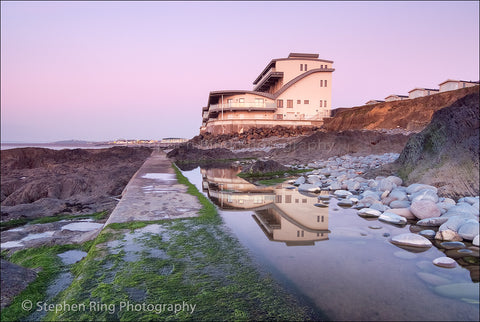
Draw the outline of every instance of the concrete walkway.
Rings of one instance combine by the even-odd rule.
[[[186,193],[187,187],[177,182],[176,176],[169,160],[164,152],[160,151],[154,151],[132,178],[124,190],[121,199],[105,224],[105,226],[111,223],[122,223],[136,221],[151,221],[155,220],[193,217],[198,216],[198,212],[201,206],[196,197]]]

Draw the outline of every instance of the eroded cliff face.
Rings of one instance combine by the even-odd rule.
[[[460,98],[470,94],[479,92],[479,85],[473,87],[440,93],[420,98],[380,103],[376,104],[343,109],[337,112],[334,117],[325,121],[323,128],[328,131],[362,130],[399,129],[415,132],[423,130],[430,122],[434,113],[443,108],[451,105]]]
[[[429,184],[439,188],[439,194],[455,198],[463,196],[470,196],[479,194],[479,106],[480,100],[477,86],[477,91],[459,99],[449,106],[435,112],[430,123],[423,131],[411,136],[400,155],[396,163],[399,173],[408,184],[418,182]]]
[[[65,212],[72,213],[82,212],[87,213],[112,209],[117,202],[111,197],[120,195],[132,176],[151,153],[151,148],[136,148],[114,147],[107,149],[76,149],[54,150],[42,148],[25,148],[6,150],[1,150],[1,220],[6,221],[12,219],[41,217]]]

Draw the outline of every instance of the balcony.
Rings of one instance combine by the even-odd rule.
[[[267,103],[260,101],[256,101],[254,102],[233,102],[221,104],[214,104],[210,105],[209,110],[209,114],[224,111],[276,111],[276,104],[273,102],[267,102]]]
[[[277,72],[273,69],[263,77],[254,89],[254,91],[258,91],[263,92],[267,90],[280,79],[282,79],[285,73],[281,72]]]

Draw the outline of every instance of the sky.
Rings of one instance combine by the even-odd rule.
[[[416,87],[438,88],[438,84],[448,79],[479,81],[479,1],[410,1],[402,2],[292,1],[243,2],[119,1],[51,1],[1,1],[1,142],[48,142],[72,139],[94,141],[124,139],[159,139],[167,137],[191,138],[199,133],[202,109],[206,105],[210,91],[235,89],[252,90],[254,80],[273,58],[286,58],[290,52],[317,53],[320,58],[333,61],[332,108],[360,106],[370,99],[382,99],[391,94],[408,95],[408,91]]]

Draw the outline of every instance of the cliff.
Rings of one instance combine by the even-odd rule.
[[[425,128],[429,123],[434,113],[439,110],[452,104],[459,99],[470,94],[479,92],[479,86],[473,87],[439,93],[433,95],[400,101],[387,102],[344,109],[339,109],[332,118],[325,120],[323,128],[328,131],[362,130],[395,129],[400,129],[414,132],[418,132]]]
[[[435,112],[430,123],[423,131],[411,136],[396,162],[398,172],[408,184],[416,182],[424,183],[439,187],[439,194],[451,197],[479,195],[479,147],[480,143],[479,136],[479,95],[477,86],[477,92],[469,94],[459,99],[449,106]]]

